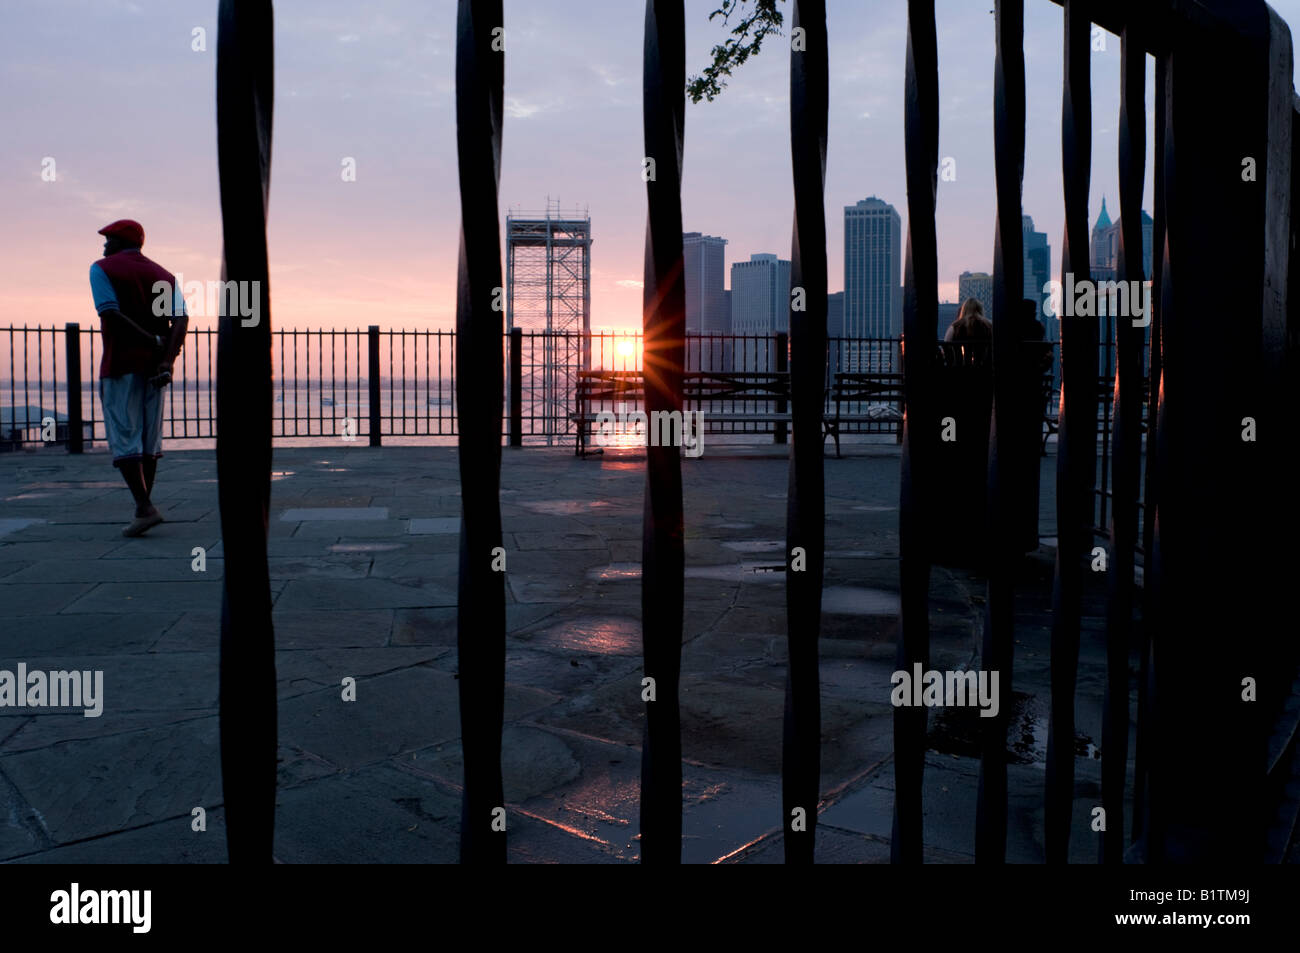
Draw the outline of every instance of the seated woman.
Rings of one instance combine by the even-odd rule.
[[[969,298],[962,305],[958,316],[946,331],[944,338],[945,342],[956,342],[982,340],[992,340],[992,323],[985,318],[982,305],[978,299]]]
[[[950,365],[981,366],[989,362],[991,355],[990,347],[993,335],[992,323],[984,317],[982,305],[978,299],[970,298],[963,303],[957,318],[946,331],[943,341],[963,346],[942,349],[944,363]]]

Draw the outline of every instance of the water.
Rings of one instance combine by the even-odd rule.
[[[325,382],[298,382],[297,388],[277,381],[274,386],[271,418],[273,437],[285,439],[286,445],[342,438],[347,430],[355,434],[358,445],[368,442],[370,405],[368,385],[364,381],[346,388]],[[454,399],[450,392],[429,394],[437,388],[407,384],[404,392],[399,382],[383,381],[380,390],[380,411],[384,442],[400,445],[407,436],[414,442],[453,445],[456,441]],[[178,382],[165,389],[163,413],[164,450],[205,449],[215,446],[216,390],[205,383]],[[41,442],[41,417],[53,415],[61,426],[67,422],[68,402],[67,386],[18,382],[0,381],[0,421],[7,421],[13,407],[18,409],[15,427],[23,432],[23,442]],[[97,380],[83,383],[81,401],[87,438],[96,443],[106,440]]]

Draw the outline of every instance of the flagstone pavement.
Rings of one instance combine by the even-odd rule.
[[[218,744],[218,648],[223,559],[213,450],[171,452],[161,461],[155,498],[167,521],[140,539],[121,537],[131,503],[103,451],[76,456],[47,449],[0,455],[0,669],[103,671],[103,714],[93,719],[74,709],[0,708],[0,862],[225,862],[226,854]],[[269,542],[277,671],[279,751],[275,859],[285,862],[453,862],[457,858],[461,764],[456,645],[459,478],[456,448],[350,446],[276,449]],[[628,862],[636,859],[641,738],[640,573],[644,453],[631,448],[581,460],[566,449],[505,449],[502,500],[507,556],[507,678],[503,765],[511,862]],[[687,609],[682,654],[685,862],[781,862],[781,732],[786,661],[783,549],[787,471],[786,447],[718,447],[699,459],[684,459]],[[860,444],[825,462],[827,555],[821,640],[822,778],[817,858],[826,862],[887,862],[893,797],[890,686],[897,632],[899,451],[895,445]],[[1051,555],[1045,548],[1027,561],[1019,589],[1010,768],[1009,859],[1041,862]],[[927,861],[964,863],[973,860],[977,715],[972,709],[932,711],[925,797]],[[1096,859],[1088,811],[1097,800],[1104,651],[1098,594],[1090,590],[1081,651],[1073,852],[1081,862]],[[977,664],[985,583],[975,572],[936,567],[931,582],[932,667],[951,670]],[[1054,458],[1042,463],[1041,535],[1054,536]],[[356,679],[356,701],[343,701],[342,679]],[[207,829],[194,831],[195,808],[203,808]]]

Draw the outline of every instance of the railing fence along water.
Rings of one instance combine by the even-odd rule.
[[[457,435],[455,329],[386,329],[372,326],[364,329],[272,328],[270,349],[273,387],[272,436],[277,441],[323,444],[325,438],[369,443]],[[99,328],[74,322],[63,328],[14,326],[0,327],[0,420],[12,427],[0,432],[0,444],[68,444],[68,413],[79,396],[84,439],[102,445],[105,434],[96,380],[101,349]],[[163,390],[163,439],[213,441],[216,436],[216,329],[190,327],[174,368],[172,384]],[[502,435],[514,436],[512,421],[520,419],[519,435],[531,444],[573,435],[572,402],[556,414],[533,397],[528,378],[522,372],[549,332],[516,329],[504,338],[507,372],[522,376],[518,387],[506,388],[512,409],[502,422]],[[686,371],[782,371],[783,335],[685,334]],[[887,375],[901,372],[899,339],[827,337],[824,386],[828,401],[835,374],[849,371]],[[641,371],[642,334],[636,331],[608,331],[589,335],[593,369]],[[878,420],[853,424],[846,432],[900,434],[900,414],[882,413]],[[710,433],[776,433],[774,426],[728,420],[709,423]],[[42,414],[57,415],[57,435],[53,440],[40,439]],[[755,401],[715,401],[716,411],[754,411]],[[68,340],[76,341],[77,374],[67,374]],[[1101,432],[1110,427],[1110,416],[1101,408],[1096,422]],[[1100,391],[1110,391],[1114,375],[1097,378]]]
[[[1067,861],[1072,835],[1095,831],[1101,861],[1275,860],[1291,829],[1265,831],[1300,720],[1284,703],[1300,657],[1294,632],[1278,632],[1292,564],[1272,557],[1268,532],[1292,539],[1300,506],[1289,489],[1300,326],[1290,313],[1295,260],[1293,154],[1297,147],[1290,31],[1262,0],[1157,0],[1140,9],[1116,0],[1055,0],[1064,6],[1063,176],[1066,224],[1061,273],[1086,278],[1091,109],[1090,36],[1094,23],[1121,37],[1121,278],[1141,278],[1140,204],[1145,163],[1144,56],[1156,57],[1154,288],[1148,351],[1141,326],[1114,321],[1113,397],[1098,407],[1096,354],[1112,345],[1095,318],[1063,316],[1057,490],[1059,535],[1052,601],[1051,690],[1045,813],[1047,861]],[[503,432],[515,445],[568,432],[522,374],[524,349],[557,350],[547,334],[505,333],[491,301],[501,282],[498,193],[504,79],[500,0],[459,0],[457,18],[457,135],[462,215],[456,329],[358,332],[271,329],[266,238],[273,90],[272,8],[269,0],[220,0],[217,70],[224,281],[257,282],[258,322],[222,313],[217,330],[191,330],[167,402],[167,438],[216,438],[223,545],[220,728],[230,861],[270,861],[275,793],[276,700],[267,545],[272,439],[457,437],[463,486],[458,639],[464,762],[461,860],[501,863],[506,855],[501,769],[505,612],[499,491]],[[825,492],[819,416],[832,375],[843,366],[902,361],[905,414],[901,423],[899,668],[929,667],[929,589],[937,516],[937,241],[939,82],[934,0],[909,0],[904,119],[909,218],[901,343],[827,339],[824,194],[828,75],[824,0],[794,0],[790,114],[795,204],[791,286],[805,290],[807,310],[790,309],[790,337],[686,335],[680,201],[685,72],[683,0],[646,0],[643,116],[648,177],[644,335],[594,334],[581,343],[594,366],[643,371],[647,411],[682,409],[684,373],[719,362],[790,371],[793,442],[787,503],[787,613],[790,661],[786,700],[781,821],[788,863],[812,861],[819,794],[818,638]],[[679,863],[682,823],[680,714],[677,701],[684,594],[682,471],[677,447],[648,447],[643,538],[643,647],[649,691],[642,771],[642,859]],[[1022,285],[1020,221],[1025,129],[1024,0],[995,0],[995,299],[988,515],[1005,522],[1026,471],[1023,356],[1011,328]],[[52,416],[56,440],[76,452],[103,432],[93,383],[97,333],[73,323],[64,328],[8,328],[9,411],[0,443],[19,447]],[[987,544],[988,595],[981,666],[1001,673],[1001,714],[984,727],[976,818],[977,862],[1003,862],[1007,835],[1006,735],[1013,661],[1016,552],[1000,538]],[[1108,529],[1102,803],[1079,818],[1073,774],[1073,725],[1083,594],[1098,510]],[[926,709],[896,707],[893,862],[922,861]],[[1140,676],[1130,847],[1124,835],[1131,654],[1136,642]],[[1133,629],[1135,555],[1143,554],[1142,628]],[[795,570],[793,550],[805,550],[807,571]]]

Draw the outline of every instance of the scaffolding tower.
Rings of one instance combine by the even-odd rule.
[[[522,328],[528,339],[523,342],[521,400],[525,435],[544,438],[549,446],[569,432],[578,372],[591,367],[590,322],[591,311],[590,276],[591,223],[588,209],[562,210],[558,201],[548,200],[545,212],[508,210],[506,225],[507,281],[506,328]]]

